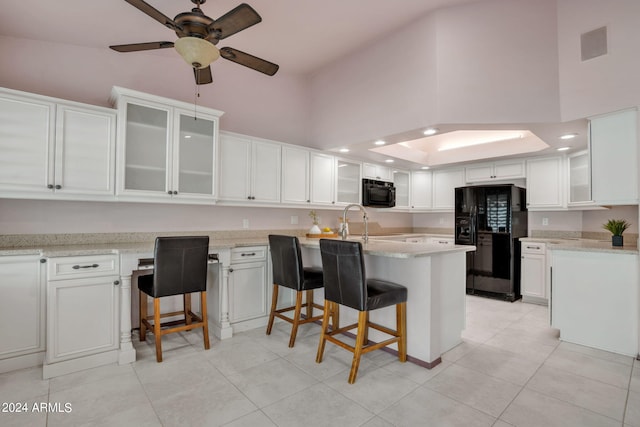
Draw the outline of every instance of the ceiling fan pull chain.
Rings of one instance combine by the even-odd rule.
[[[201,69],[195,68],[196,78],[195,90],[194,103],[194,120],[197,120],[197,100],[200,96],[199,90],[199,86],[197,82],[199,78],[200,70]]]

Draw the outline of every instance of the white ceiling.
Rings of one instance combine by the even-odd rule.
[[[281,73],[309,74],[385,36],[436,9],[484,0],[402,0],[398,2],[363,0],[273,0],[267,1],[247,0],[249,4],[262,16],[262,22],[220,42],[219,47],[230,46],[279,64]],[[85,46],[98,49],[108,49],[109,45],[156,41],[175,41],[177,35],[123,0],[90,1],[84,0],[30,0],[26,1],[3,1],[0,17],[0,36],[6,36]],[[512,124],[508,126],[494,125],[451,124],[438,126],[441,134],[463,129],[471,130],[496,129],[529,130],[549,145],[548,153],[565,144],[558,137],[563,133],[574,132],[580,135],[570,144],[574,147],[587,148],[587,127],[586,120],[560,124]],[[145,0],[152,6],[170,18],[195,6],[190,0]],[[238,5],[241,0],[209,0],[201,7],[205,14],[215,19]],[[375,147],[372,141],[349,146],[350,155],[382,162],[390,156],[369,151]],[[474,155],[476,159],[491,157],[486,146],[477,146],[460,155],[461,150],[452,150],[452,158],[462,163]],[[389,144],[424,138],[423,129],[413,129],[397,135],[379,135]],[[431,161],[411,162],[396,156],[395,167],[415,168],[421,165],[436,165]],[[172,48],[155,51],[128,54],[178,55]],[[414,152],[414,159],[420,158],[419,153]]]

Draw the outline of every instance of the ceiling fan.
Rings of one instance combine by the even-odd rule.
[[[109,46],[114,50],[120,52],[130,52],[169,48],[174,47],[187,63],[193,67],[197,85],[212,83],[210,64],[219,57],[223,58],[271,76],[275,74],[279,69],[278,65],[230,47],[223,47],[219,49],[215,46],[219,41],[262,21],[260,15],[250,6],[246,4],[241,4],[216,20],[204,15],[200,7],[207,0],[190,0],[197,6],[189,12],[179,13],[173,20],[142,0],[124,0],[130,4],[175,32],[178,38],[175,42],[165,41],[139,43]]]

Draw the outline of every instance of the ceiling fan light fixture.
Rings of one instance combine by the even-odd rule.
[[[219,58],[220,53],[216,46],[204,39],[196,37],[181,37],[173,44],[176,50],[185,61],[191,66],[197,69],[208,67],[212,62]]]

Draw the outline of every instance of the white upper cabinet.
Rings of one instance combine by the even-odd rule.
[[[112,97],[118,108],[118,131],[117,196],[122,199],[142,201],[170,201],[193,203],[213,203],[215,199],[215,158],[218,133],[218,122],[221,112],[206,108],[199,108],[195,115],[192,106],[181,102],[120,88],[114,88]]]
[[[410,172],[397,170],[393,172],[393,180],[396,191],[396,208],[400,209],[403,208],[410,208]]]
[[[336,204],[343,205],[354,203],[361,203],[362,199],[361,194],[362,188],[361,167],[361,163],[353,161],[336,158]]]
[[[527,160],[527,209],[555,209],[566,208],[565,193],[565,176],[564,159],[561,155],[557,157],[539,158]]]
[[[363,177],[376,180],[392,181],[392,169],[388,167],[376,164],[364,163],[363,166]]]
[[[464,171],[461,169],[446,169],[433,171],[433,209],[440,210],[449,210],[453,211],[455,206],[455,188],[464,185]]]
[[[588,151],[578,152],[567,157],[568,165],[568,206],[577,206],[593,204],[591,196],[591,184],[590,159]]]
[[[411,197],[411,209],[432,209],[432,182],[433,180],[431,171],[415,171],[411,173],[411,187],[410,191]]]
[[[0,178],[0,195],[5,197],[89,200],[109,200],[114,198],[115,154],[115,137],[116,115],[114,110],[82,104],[5,89],[0,89]]]
[[[310,182],[311,186],[310,193],[312,204],[330,205],[334,205],[336,197],[335,194],[336,190],[335,177],[335,157],[319,153],[311,152],[310,156],[311,166],[311,177]]]
[[[310,174],[310,151],[300,148],[296,148],[289,146],[282,146],[282,203],[305,204],[311,203],[309,186]]]
[[[472,165],[465,168],[465,179],[467,183],[482,182],[487,181],[525,178],[525,164],[523,160],[513,160],[511,161],[503,161],[491,163],[485,163],[476,165]]]
[[[637,109],[632,109],[596,117],[590,119],[590,139],[592,186],[592,195],[594,203],[605,205],[628,204],[636,204],[638,200],[638,169],[637,146],[638,142],[637,129]]]
[[[220,146],[219,150],[220,162],[219,199],[225,201],[276,203],[280,203],[281,151],[281,146],[278,144],[233,134],[221,132],[219,142]]]

